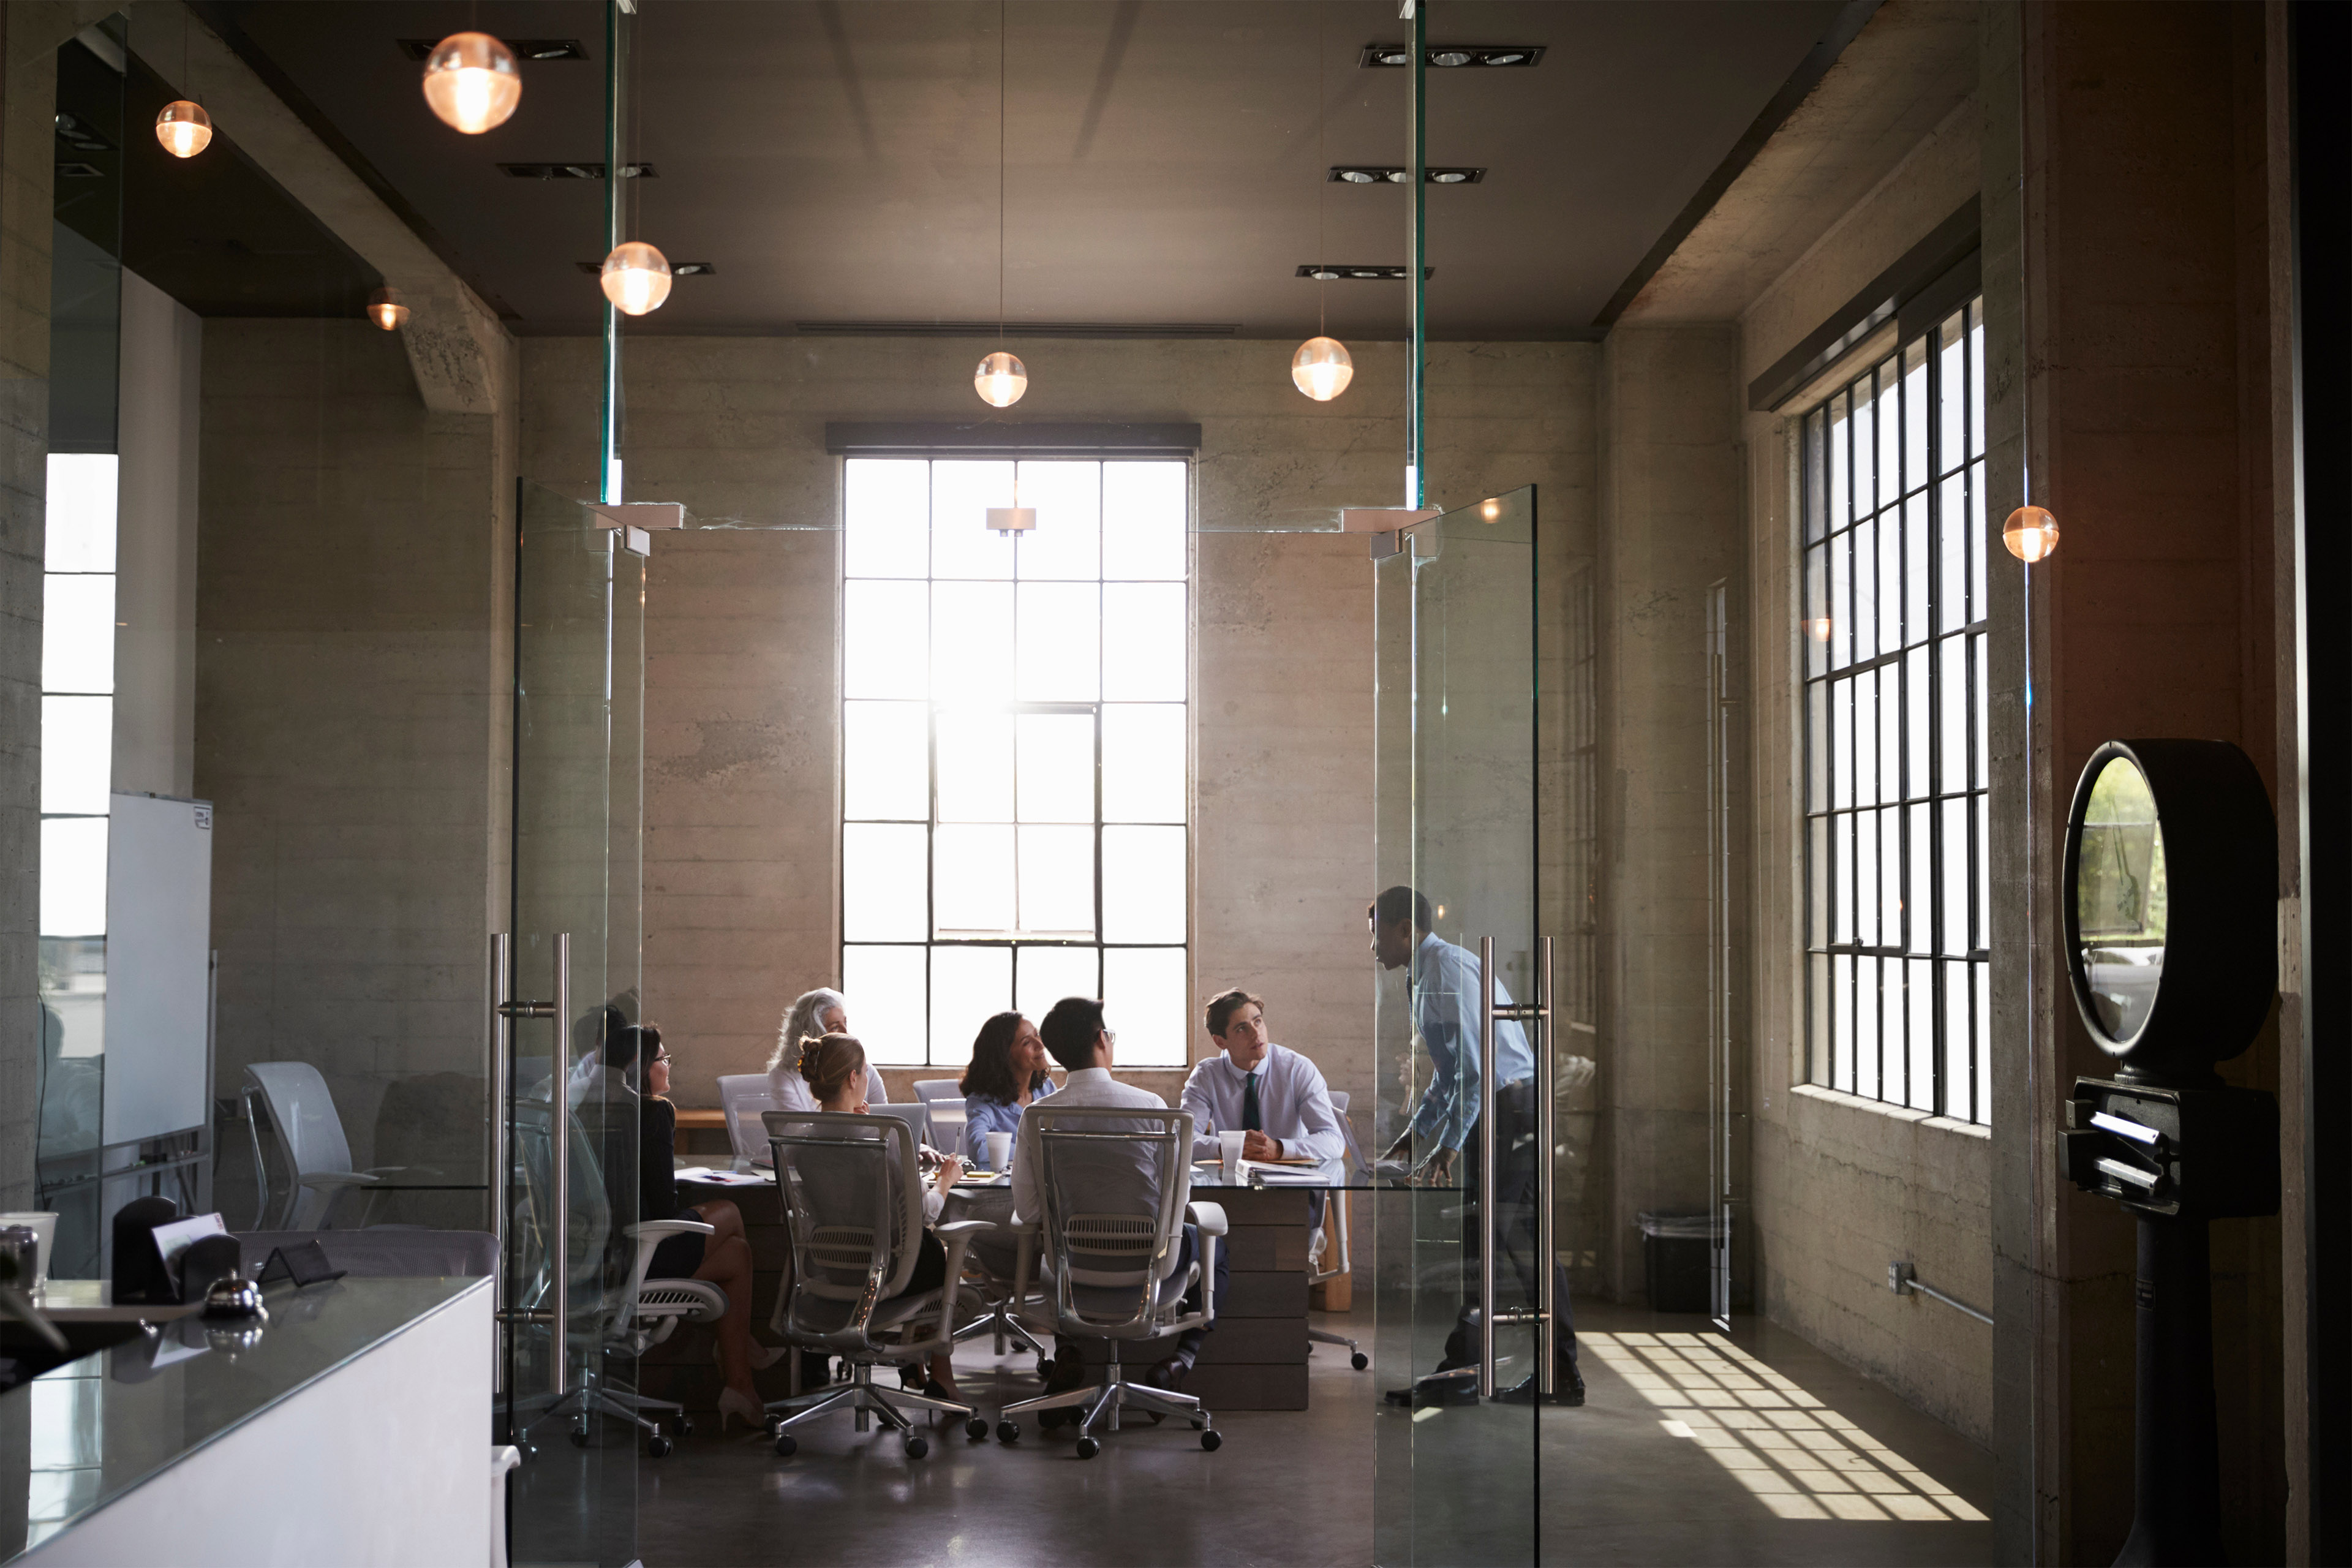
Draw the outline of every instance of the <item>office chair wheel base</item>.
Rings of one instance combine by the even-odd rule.
[[[667,1458],[672,1451],[673,1445],[670,1439],[656,1433],[647,1439],[647,1452],[650,1458],[656,1459]]]
[[[788,1433],[779,1433],[774,1439],[774,1451],[779,1458],[791,1458],[797,1450],[797,1440]]]
[[[1201,1446],[1204,1450],[1213,1452],[1222,1446],[1222,1435],[1211,1427],[1201,1432]]]
[[[694,1426],[690,1418],[681,1414],[676,1423],[678,1436],[682,1438],[690,1438],[694,1433]]]
[[[1091,1436],[1081,1436],[1076,1443],[1076,1449],[1077,1458],[1083,1460],[1092,1459],[1100,1452],[1099,1441]]]
[[[995,1429],[996,1436],[1001,1442],[1010,1444],[1017,1441],[1023,1432],[1020,1425],[1009,1419],[1001,1419]]]
[[[907,1457],[910,1459],[920,1459],[926,1457],[929,1451],[929,1444],[927,1439],[920,1436],[910,1436],[906,1439],[904,1447]]]
[[[1350,1354],[1350,1363],[1353,1369],[1360,1372],[1369,1368],[1370,1357],[1361,1352],[1355,1352]]]
[[[978,1441],[985,1439],[989,1433],[989,1427],[985,1418],[975,1414],[965,1422],[965,1433],[971,1440]]]

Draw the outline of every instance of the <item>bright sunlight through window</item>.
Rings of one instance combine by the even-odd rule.
[[[1578,1343],[1660,1409],[1662,1425],[1671,1435],[1694,1442],[1778,1517],[1795,1520],[1983,1521],[1981,1512],[1788,1379],[1720,1337],[1688,1332],[1585,1332]]]
[[[887,1064],[961,1067],[987,1016],[1013,1006],[1036,1019],[1066,994],[1102,997],[1123,1066],[1181,1066],[1187,1058],[1188,545],[1186,464],[1169,461],[984,461],[850,459],[845,463],[842,668],[842,975],[863,1039]],[[989,529],[988,509],[1017,506],[1035,510],[1034,530],[1014,534]]]

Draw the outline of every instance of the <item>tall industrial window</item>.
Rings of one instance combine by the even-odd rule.
[[[1836,393],[1801,422],[1805,804],[1807,828],[1807,1006],[1811,1079],[1836,1089],[1981,1124],[1989,1116],[1985,450],[1982,301],[1958,309]]]
[[[1188,1047],[1189,551],[1187,465],[1180,461],[989,461],[850,459],[845,464],[842,623],[842,975],[858,1036],[882,1062],[961,1067],[985,1016],[1014,1006],[1034,1019],[1066,994],[1103,998],[1123,1066],[1183,1066]],[[997,531],[989,511],[1016,506],[1035,512],[1031,530]]]

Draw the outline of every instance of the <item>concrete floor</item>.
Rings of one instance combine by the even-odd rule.
[[[1375,1513],[1391,1563],[1465,1563],[1532,1560],[1529,1521],[1540,1511],[1545,1563],[1974,1563],[1990,1560],[1991,1456],[1783,1330],[1743,1319],[1727,1344],[1698,1321],[1578,1303],[1590,1399],[1584,1408],[1542,1414],[1540,1469],[1525,1462],[1527,1428],[1495,1410],[1424,1412],[1420,1421],[1377,1402],[1394,1373],[1351,1372],[1341,1351],[1319,1346],[1310,1364],[1311,1409],[1303,1413],[1237,1413],[1219,1418],[1224,1447],[1206,1454],[1184,1426],[1135,1427],[1108,1439],[1097,1459],[1077,1462],[1069,1435],[1028,1433],[1011,1448],[938,1429],[929,1458],[909,1462],[893,1436],[855,1434],[845,1417],[804,1426],[797,1456],[779,1461],[763,1440],[699,1432],[665,1460],[638,1462],[637,1547],[646,1568],[713,1568],[724,1564],[1231,1564],[1237,1568],[1362,1568],[1375,1560]],[[988,1407],[1034,1390],[1034,1366],[1025,1356],[996,1363],[984,1345],[958,1356],[961,1383]],[[556,1440],[533,1463],[541,1488],[593,1458]],[[1366,1310],[1353,1331],[1370,1345]],[[1376,1434],[1386,1468],[1375,1477]]]

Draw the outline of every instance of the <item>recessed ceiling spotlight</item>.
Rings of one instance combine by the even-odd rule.
[[[1443,69],[1483,66],[1506,67],[1532,67],[1540,62],[1546,46],[1502,45],[1434,44],[1424,47],[1427,65]],[[1412,64],[1412,47],[1399,43],[1377,43],[1365,46],[1359,59],[1361,68],[1402,68]]]
[[[1402,280],[1410,277],[1409,268],[1404,266],[1353,264],[1302,264],[1296,268],[1295,277],[1320,281],[1349,279],[1369,280]],[[1433,275],[1434,267],[1424,267],[1423,279]]]
[[[605,164],[600,161],[574,163],[500,163],[497,166],[507,177],[535,180],[603,180],[605,176]],[[621,164],[622,177],[625,179],[658,177],[656,168],[647,162]]]
[[[510,49],[520,58],[534,61],[573,60],[584,61],[589,58],[577,38],[515,38],[506,40]],[[436,38],[405,37],[396,40],[398,47],[409,59],[421,63],[429,58],[439,40]]]
[[[1328,182],[1364,184],[1382,183],[1403,184],[1410,182],[1410,169],[1394,165],[1339,165],[1329,168]],[[1429,184],[1452,184],[1481,183],[1487,170],[1482,166],[1432,166],[1424,168],[1424,178]]]
[[[56,133],[58,138],[74,150],[84,153],[112,152],[114,144],[95,130],[70,113],[60,112],[56,115]]]

